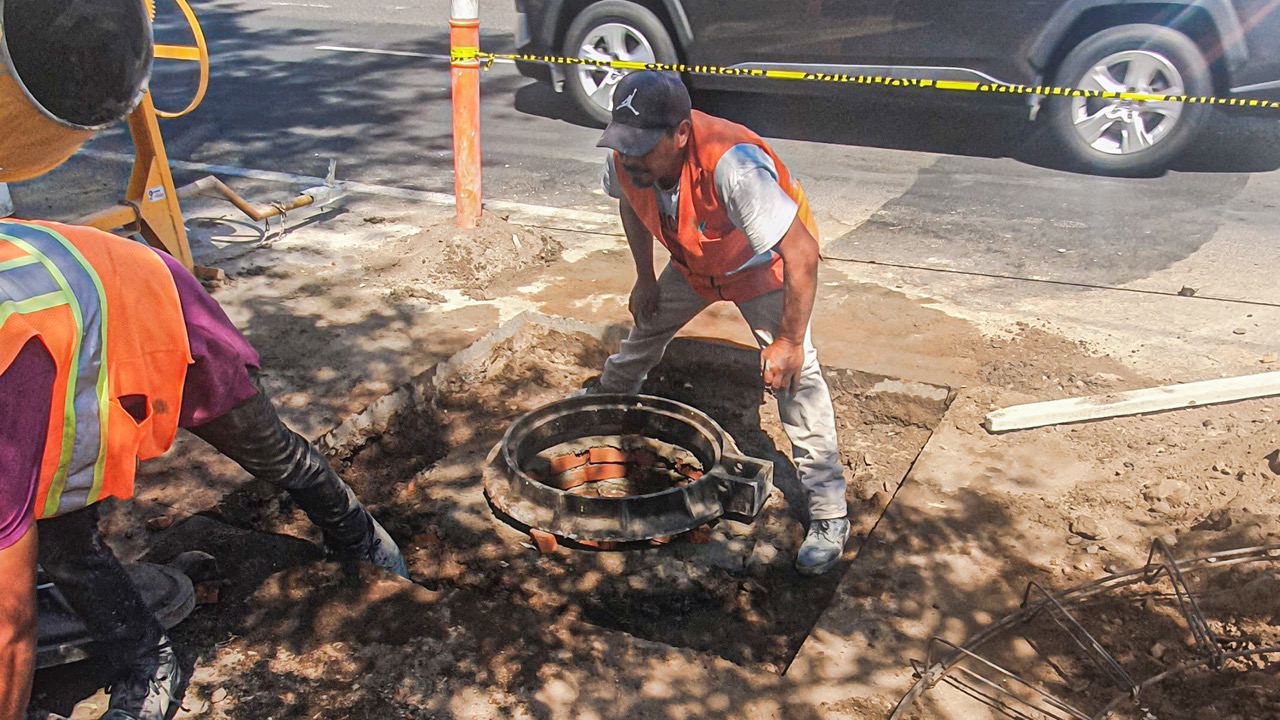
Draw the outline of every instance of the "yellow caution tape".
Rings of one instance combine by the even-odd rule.
[[[495,60],[570,65],[579,65],[622,70],[647,70],[670,71],[684,74],[752,77],[799,81],[867,85],[901,88],[924,88],[948,91],[979,92],[1015,95],[1031,95],[1126,100],[1142,102],[1173,102],[1268,109],[1280,109],[1280,101],[1237,98],[1100,91],[1039,85],[1031,86],[990,82],[897,78],[872,75],[812,72],[755,68],[733,68],[704,65],[614,60],[599,60],[542,55],[487,53],[472,46],[451,49],[451,63],[484,61],[487,69]]]
[[[451,63],[475,61],[479,60],[481,56],[488,55],[487,53],[481,53],[477,47],[455,47],[450,50]]]

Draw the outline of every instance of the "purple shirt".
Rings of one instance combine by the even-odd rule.
[[[0,550],[10,547],[25,534],[34,516],[33,508],[55,376],[55,368],[52,358],[39,339],[33,338],[24,345],[6,371],[0,375]]]
[[[168,267],[176,285],[193,362],[187,369],[178,427],[188,428],[201,425],[224,414],[256,393],[256,388],[250,379],[246,367],[259,368],[261,358],[195,277],[175,259],[165,253],[157,251]]]
[[[10,367],[0,374],[0,550],[9,547],[24,535],[34,517],[34,500],[48,423],[48,414],[56,370],[51,356],[37,338],[23,346]],[[259,368],[259,357],[213,298],[180,263],[167,254],[157,251],[167,266],[176,285],[193,362],[187,368],[178,427],[195,427],[218,417],[256,394],[247,367]],[[126,410],[131,403],[121,401]]]

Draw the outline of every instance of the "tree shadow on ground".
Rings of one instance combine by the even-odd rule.
[[[943,661],[954,668],[915,699],[905,719],[1010,718],[1016,710],[1036,716],[1054,716],[1068,706],[1083,717],[1147,718],[1266,717],[1280,698],[1280,665],[1256,651],[1275,646],[1279,638],[1273,622],[1277,609],[1275,559],[1258,553],[1248,562],[1223,568],[1183,556],[1175,593],[1174,573],[1158,569],[1164,556],[1154,555],[1150,573],[1117,570],[1116,576],[1061,590],[1061,602],[1046,601],[1050,588],[1028,587],[1022,609],[1010,607],[1008,616],[990,619],[963,643],[970,657],[945,644],[934,644],[928,662],[921,653],[919,668]],[[1211,649],[1251,653],[1215,668]],[[1198,646],[1191,628],[1205,628],[1215,639]],[[992,701],[1010,711],[1008,715],[992,710]]]
[[[220,556],[227,576],[218,605],[201,607],[176,633],[200,674],[190,703],[220,718],[557,717],[713,718],[740,711],[744,717],[883,717],[910,682],[908,659],[923,656],[926,640],[935,634],[960,643],[1015,607],[1028,579],[1053,586],[1027,552],[1042,541],[1002,496],[968,491],[938,495],[907,482],[848,571],[832,607],[818,621],[820,644],[838,656],[802,651],[790,669],[764,659],[786,649],[759,644],[767,622],[795,622],[804,635],[825,603],[790,597],[791,620],[751,617],[765,608],[756,597],[802,584],[785,559],[776,576],[723,573],[694,545],[660,548],[624,558],[622,553],[566,551],[544,557],[531,549],[523,535],[495,519],[478,486],[486,455],[508,424],[521,412],[567,394],[598,368],[606,351],[584,340],[552,334],[505,346],[503,356],[441,381],[439,395],[423,398],[404,434],[384,433],[338,466],[405,548],[417,585],[390,580],[375,570],[320,564],[315,544],[261,533],[268,524],[246,513],[237,529],[200,516],[182,524],[153,558],[199,547]],[[714,361],[724,350],[685,340],[653,375],[647,389],[699,404],[736,436],[745,452],[781,458],[775,439],[761,427],[753,350],[736,348],[745,360],[732,372]],[[741,393],[692,392],[707,379],[680,367],[701,358],[716,378],[741,380]],[[998,660],[1021,657],[1025,634],[996,646]],[[1073,660],[1061,659],[1043,681],[1065,683]],[[608,608],[631,614],[627,622],[602,618]],[[931,706],[929,717],[962,717]]]
[[[421,190],[448,191],[452,188],[446,173],[452,166],[451,106],[446,61],[377,54],[316,50],[319,46],[343,44],[341,32],[319,21],[282,22],[275,8],[222,0],[201,4],[198,15],[210,48],[211,78],[204,101],[196,111],[184,117],[163,121],[162,128],[170,158],[323,176],[329,157],[338,160],[340,176],[409,186]],[[160,62],[151,84],[156,105],[176,110],[192,96],[194,73],[190,63]],[[390,39],[378,49],[443,57],[449,54],[447,30],[411,34],[393,25]],[[484,75],[484,114],[494,118],[512,112],[496,98],[507,97],[523,81],[516,75],[488,74]],[[156,32],[161,41],[185,42],[188,35],[177,19],[163,13]],[[128,135],[122,126],[105,133],[94,143],[97,149],[128,151]],[[485,46],[504,50],[512,42],[508,33],[484,34]],[[431,81],[422,72],[425,66],[446,80],[442,85]],[[180,184],[190,173],[178,172]]]
[[[218,717],[468,717],[531,714],[535,717],[722,717],[736,707],[800,718],[818,718],[815,706],[792,697],[788,682],[778,675],[830,597],[840,574],[804,581],[794,573],[788,553],[775,565],[725,570],[722,546],[731,534],[704,545],[681,542],[633,553],[568,550],[541,556],[520,532],[496,520],[479,487],[486,455],[516,415],[569,393],[602,364],[606,350],[592,338],[535,332],[532,338],[515,337],[458,374],[431,383],[439,392],[420,395],[413,410],[337,466],[402,544],[418,586],[326,565],[280,566],[284,573],[237,582],[185,638],[198,663],[216,674],[192,687],[192,703],[220,700]],[[761,422],[757,351],[684,340],[654,375],[649,391],[671,390],[713,414],[749,453],[782,458]],[[271,519],[233,510],[243,524],[237,546],[214,548],[220,554],[253,553]],[[687,390],[710,380],[686,365],[701,358],[704,371],[743,382],[732,394],[690,397]],[[432,464],[415,477],[393,470],[423,459]]]

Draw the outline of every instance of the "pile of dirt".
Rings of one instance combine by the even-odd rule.
[[[696,340],[677,340],[647,381],[645,392],[685,402],[707,413],[733,436],[744,453],[774,461],[777,488],[754,526],[721,521],[706,536],[637,551],[601,552],[569,545],[543,556],[524,531],[495,517],[480,488],[485,457],[516,416],[580,389],[602,367],[608,349],[589,336],[532,325],[441,381],[435,393],[355,452],[337,459],[337,467],[404,548],[416,588],[316,563],[315,532],[276,489],[251,482],[210,515],[240,532],[232,537],[197,528],[180,548],[206,550],[223,561],[219,602],[202,606],[177,631],[178,642],[199,669],[191,690],[193,716],[224,718],[567,716],[619,716],[617,697],[642,698],[643,668],[668,668],[667,679],[696,666],[741,675],[723,691],[736,701],[747,687],[772,687],[835,593],[841,571],[814,581],[801,580],[790,566],[804,529],[804,504],[775,407],[762,386],[754,349]],[[1141,566],[1153,537],[1165,536],[1181,556],[1274,540],[1280,530],[1276,469],[1267,460],[1280,445],[1278,404],[1264,400],[993,436],[980,427],[986,412],[1009,404],[1155,385],[1081,346],[1027,326],[972,347],[973,387],[960,388],[953,403],[945,388],[903,390],[883,376],[828,367],[855,532],[846,561],[858,551],[927,442],[934,451],[914,483],[934,485],[947,509],[931,509],[900,543],[879,527],[881,567],[856,578],[889,618],[937,617],[923,632],[869,636],[872,654],[909,645],[921,658],[929,634],[972,608],[930,601],[931,588],[955,578],[914,562],[968,546],[980,576],[1013,585],[1033,579],[1051,590],[1069,587],[1118,568]],[[1150,701],[1156,717],[1266,717],[1273,713],[1273,665],[1257,664],[1230,676],[1195,674]],[[1184,639],[1161,640],[1176,620],[1165,595],[1161,612],[1148,615],[1110,606],[1084,621],[1140,668],[1154,672],[1188,656]],[[1272,605],[1244,597],[1238,611],[1215,605],[1214,631],[1235,643],[1270,643],[1275,633]],[[1063,658],[1064,686],[1100,698],[1107,687]],[[405,261],[387,264],[374,282],[424,282]],[[636,686],[609,685],[602,701],[565,691],[616,676]],[[848,706],[849,718],[884,717],[885,697],[868,695],[865,706]],[[669,691],[709,703],[687,716],[708,717],[725,702],[683,686]],[[442,265],[439,272],[497,287],[504,278]],[[1015,610],[1021,595],[989,593],[970,602]],[[243,563],[280,538],[267,532],[299,536],[258,563]],[[1017,533],[1025,527],[1048,528],[1049,540],[1028,548]],[[516,245],[494,232],[492,251]],[[875,614],[849,615],[850,628]],[[652,717],[676,717],[660,707]],[[922,711],[913,717],[949,717]]]
[[[393,241],[404,246],[403,253],[390,253],[363,260],[363,276],[367,281],[386,288],[389,300],[400,301],[415,299],[439,302],[445,300],[440,291],[449,289],[460,290],[471,299],[488,299],[487,290],[497,282],[523,270],[548,265],[560,256],[562,245],[551,236],[530,228],[513,224],[492,213],[485,213],[474,230],[463,230],[453,227],[453,220],[442,220],[416,233]]]

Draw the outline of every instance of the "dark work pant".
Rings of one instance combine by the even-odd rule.
[[[342,556],[355,559],[367,558],[374,542],[372,518],[356,498],[350,487],[338,477],[326,459],[307,440],[290,429],[280,420],[273,405],[260,388],[257,394],[221,416],[189,430],[256,477],[283,487],[322,533],[327,547]]]
[[[328,462],[307,440],[285,426],[259,386],[258,394],[219,417],[189,430],[258,478],[283,487],[324,535],[326,545],[341,556],[354,559],[367,559],[374,541],[372,519],[351,490],[332,469]],[[54,582],[90,629],[106,657],[117,668],[125,668],[144,651],[153,650],[163,632],[121,566],[98,532],[96,505],[39,522],[40,562],[50,580]]]
[[[163,629],[151,613],[121,564],[99,534],[97,505],[93,505],[57,517],[40,521],[38,525],[39,561],[47,579],[53,582],[87,626],[97,644],[97,652],[116,672],[122,672],[140,656],[155,648],[163,634]]]

